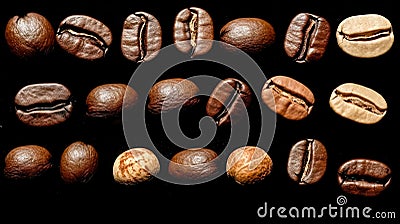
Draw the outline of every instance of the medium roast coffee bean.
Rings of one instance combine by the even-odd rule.
[[[227,78],[229,79],[222,80],[215,88],[211,94],[207,103],[206,107],[206,111],[207,115],[213,117],[217,124],[218,125],[222,125],[226,124],[240,120],[243,114],[250,103],[252,98],[252,92],[250,88],[247,84],[240,80],[233,78]]]
[[[247,53],[255,54],[263,51],[274,43],[276,38],[275,28],[268,22],[260,18],[253,18],[238,18],[230,21],[223,26],[220,30],[220,40],[226,43],[234,46]]]
[[[327,164],[327,152],[325,147],[323,143],[318,140],[314,139],[306,139],[300,141],[293,145],[290,151],[287,166],[287,170],[289,177],[300,185],[304,185],[313,184],[319,181],[324,175],[326,170]]]
[[[193,82],[187,79],[179,78],[172,78],[159,81],[153,85],[149,92],[148,97],[147,109],[154,114],[160,114],[161,112],[165,112],[182,107],[180,106],[187,108],[196,105],[199,101],[197,94],[199,90],[198,86]]]
[[[112,33],[110,29],[104,24],[100,21],[96,19],[89,16],[83,15],[72,15],[62,20],[59,25],[56,34],[56,40],[59,46],[64,50],[70,54],[83,59],[90,60],[94,60],[104,58],[112,42]]]
[[[329,40],[331,32],[330,25],[326,19],[322,17],[313,14],[307,13],[300,13],[293,18],[287,30],[284,41],[284,49],[287,55],[291,58],[296,62],[301,63],[305,63],[320,60],[324,54],[326,50]]]
[[[390,168],[385,164],[379,161],[368,159],[353,159],[346,162],[341,165],[338,170],[338,182],[341,189],[345,192],[356,195],[367,196],[376,196],[382,193],[386,189],[390,186],[392,172]]]
[[[366,14],[364,15],[357,15],[346,18],[338,25],[336,33],[337,43],[338,45],[343,51],[352,56],[362,58],[370,58],[382,55],[390,50],[394,42],[394,35],[392,26],[390,21],[383,16],[376,14]]]
[[[115,83],[110,84],[103,84],[98,86],[91,90],[87,96],[86,100],[87,112],[87,116],[91,117],[100,118],[120,117],[121,113],[123,109],[128,109],[134,107],[138,101],[138,95],[136,91],[131,87],[125,84]]]
[[[344,83],[333,90],[330,97],[329,102],[330,106],[333,110],[335,112],[341,116],[359,123],[368,124],[372,124],[376,123],[382,119],[385,115],[387,111],[387,104],[384,98],[380,94],[373,90],[367,87],[358,84],[352,83]]]
[[[91,145],[85,143],[81,141],[77,141],[69,145],[63,152],[61,156],[60,163],[60,172],[61,178],[64,182],[69,184],[80,183],[86,183],[90,181],[94,175],[97,170],[99,161],[98,154],[95,148]]]
[[[66,121],[71,116],[73,105],[71,98],[71,93],[68,88],[61,84],[57,83],[40,83],[28,85],[18,91],[14,99],[17,118],[25,124],[32,126],[44,127],[59,124]]]
[[[22,58],[26,58],[36,56],[41,56],[46,55],[53,51],[54,47],[55,39],[55,32],[51,23],[43,16],[39,14],[34,12],[30,12],[25,15],[19,16],[17,15],[11,18],[8,22],[5,29],[5,38],[11,52],[17,56]]]
[[[212,18],[209,13],[205,10],[201,8],[195,7],[190,7],[182,10],[177,14],[174,23],[173,34],[173,38],[176,48],[180,51],[184,53],[189,53],[193,57],[199,55],[205,54],[210,50],[212,46],[212,42],[214,38],[214,26]]]
[[[113,176],[115,181],[120,184],[129,185],[134,185],[145,182],[150,181],[155,175],[159,173],[160,169],[160,164],[158,159],[156,155],[150,150],[146,148],[133,148],[120,153],[117,157],[114,162],[113,167]]]
[[[301,120],[307,117],[311,112],[315,102],[315,99],[312,91],[308,87],[296,80],[290,77],[284,76],[274,76],[266,81],[261,93],[263,102],[273,111],[287,119],[294,120]]]
[[[266,178],[270,174],[272,170],[273,164],[272,160],[268,154],[264,149],[258,147],[252,146],[245,146],[236,149],[229,154],[226,164],[226,169],[228,177],[233,178],[238,184],[242,185],[255,184],[260,182]]]
[[[205,148],[191,148],[179,152],[172,157],[169,163],[168,172],[174,177],[179,179],[190,180],[204,180],[211,177],[215,176],[218,170],[218,165],[215,159],[218,155],[215,151]]]
[[[121,49],[123,56],[129,60],[140,63],[141,62],[150,60],[154,58],[158,53],[162,45],[162,30],[159,21],[152,15],[148,13],[144,12],[136,12],[136,13],[129,15],[125,20],[123,25],[121,41]]]
[[[17,180],[31,179],[36,178],[42,176],[50,170],[53,166],[51,153],[45,148],[41,146],[35,145],[25,145],[14,148],[8,152],[5,158],[4,174],[6,178]]]

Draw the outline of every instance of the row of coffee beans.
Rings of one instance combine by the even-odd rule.
[[[61,21],[56,31],[45,17],[37,13],[31,12],[21,17],[15,16],[9,20],[6,27],[5,36],[10,49],[14,54],[20,57],[29,57],[37,55],[45,55],[52,51],[55,43],[68,53],[82,59],[93,60],[104,58],[113,40],[112,31],[102,22],[87,15],[71,15]],[[338,26],[336,32],[337,44],[345,52],[355,57],[370,58],[379,56],[387,52],[394,43],[394,35],[390,21],[381,15],[373,14],[351,16],[345,19]],[[331,33],[330,23],[323,17],[308,13],[300,13],[294,17],[288,26],[284,41],[284,49],[287,55],[296,62],[301,63],[316,61],[322,58],[326,50]],[[137,12],[128,16],[123,23],[121,38],[121,53],[129,60],[139,63],[156,57],[162,46],[162,27],[156,17],[146,12]],[[177,49],[192,56],[196,56],[207,53],[212,47],[212,42],[215,38],[213,21],[211,16],[206,10],[195,7],[190,7],[182,10],[177,14],[173,27],[173,39]],[[221,41],[250,54],[260,53],[276,42],[276,35],[273,25],[261,18],[237,18],[224,25],[219,32],[219,37]]]

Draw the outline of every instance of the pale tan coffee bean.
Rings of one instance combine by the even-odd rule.
[[[154,175],[158,174],[160,170],[160,165],[159,161],[157,157],[150,149],[144,148],[132,148],[125,151],[118,155],[114,162],[113,167],[113,176],[115,181],[120,184],[129,185],[134,185],[145,182],[150,181]]]
[[[354,121],[359,123],[368,124],[372,124],[376,123],[382,119],[385,115],[387,111],[387,104],[383,96],[374,90],[364,86],[358,84],[352,83],[346,83],[339,86],[332,91],[329,102],[330,106],[333,110],[335,112],[343,117]]]
[[[261,94],[263,102],[273,111],[285,118],[291,120],[301,120],[307,117],[311,113],[315,100],[313,92],[306,86],[298,81],[290,77],[284,76],[274,76],[266,81]]]
[[[384,54],[391,49],[394,42],[394,35],[392,26],[390,21],[383,16],[376,14],[366,14],[364,15],[357,15],[346,18],[337,27],[336,35],[338,46],[346,53],[355,57],[364,58],[370,58],[379,56]]]

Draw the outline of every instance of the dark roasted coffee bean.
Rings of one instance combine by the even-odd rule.
[[[326,19],[322,17],[308,13],[300,13],[293,18],[287,30],[284,41],[284,49],[288,56],[296,62],[301,63],[305,63],[320,60],[324,54],[326,50],[329,41],[331,30],[330,25]]]
[[[69,145],[63,152],[61,156],[60,163],[60,171],[61,179],[66,183],[72,184],[77,183],[86,183],[90,181],[94,175],[97,170],[99,161],[98,154],[95,148],[91,145],[85,143],[81,141],[77,141]]]
[[[179,179],[190,180],[205,180],[209,178],[214,177],[218,170],[218,165],[215,159],[218,155],[215,151],[205,148],[191,148],[179,152],[172,157],[169,163],[168,172],[174,177]]]
[[[79,58],[90,60],[94,60],[104,58],[112,42],[112,33],[110,29],[104,24],[100,21],[96,19],[89,16],[83,15],[73,15],[62,20],[58,27],[56,34],[56,39],[59,46],[67,52]]]
[[[268,22],[260,18],[238,18],[228,22],[221,28],[220,33],[219,32],[221,41],[234,46],[247,53],[254,54],[259,53],[263,51],[274,43],[276,38],[275,28]]]
[[[185,53],[189,53],[193,57],[199,55],[205,54],[210,50],[212,46],[212,42],[214,38],[214,26],[212,18],[208,12],[203,9],[195,7],[192,7],[181,10],[176,16],[174,24],[173,37],[176,48],[180,51]]]
[[[16,114],[19,120],[28,125],[42,127],[55,125],[66,121],[70,116],[73,108],[73,104],[71,98],[71,93],[68,88],[61,84],[57,83],[41,83],[35,84],[28,85],[19,90],[14,99],[15,103]]]
[[[161,80],[153,85],[149,92],[148,97],[147,109],[154,114],[158,114],[182,107],[187,108],[195,105],[199,102],[199,98],[197,94],[199,90],[198,86],[193,82],[187,79],[179,78],[171,78],[169,79]]]
[[[96,87],[90,91],[86,98],[87,114],[90,117],[101,118],[120,117],[122,110],[132,108],[137,103],[138,99],[138,95],[136,91],[131,87],[125,84],[114,83],[112,84],[103,84]]]
[[[296,80],[292,78],[284,76],[274,76],[266,81],[261,93],[263,102],[273,111],[287,119],[294,120],[301,120],[307,117],[311,113],[315,100],[314,96],[311,90],[303,84]]]
[[[8,22],[6,26],[5,33],[5,38],[11,52],[17,56],[22,58],[26,58],[36,56],[41,56],[46,55],[53,51],[54,47],[55,39],[55,32],[51,23],[43,16],[39,14],[34,12],[30,12],[25,15],[21,16],[15,16],[11,18]]]
[[[230,78],[223,80],[216,86],[214,90],[211,94],[207,103],[206,107],[206,111],[207,115],[213,117],[217,124],[218,125],[223,125],[228,124],[232,122],[236,122],[241,119],[250,103],[252,99],[252,92],[250,88],[247,84],[240,80],[233,78]]]
[[[324,175],[326,170],[327,164],[327,152],[325,146],[319,140],[313,139],[306,139],[300,141],[293,145],[290,151],[287,166],[287,170],[290,178],[296,182],[301,185],[313,184],[319,181]]]
[[[136,12],[136,13],[129,15],[125,20],[123,25],[121,41],[121,48],[123,56],[129,60],[136,62],[148,61],[155,57],[160,49],[162,45],[162,32],[160,24],[158,20],[152,15],[148,13],[144,12]]]
[[[338,170],[338,182],[341,189],[345,192],[356,195],[367,196],[376,196],[380,194],[389,187],[392,179],[392,172],[390,168],[385,164],[379,161],[368,159],[358,158],[360,159],[353,159],[346,162],[341,165]]]
[[[33,179],[42,176],[46,173],[53,167],[52,158],[52,154],[45,148],[41,146],[35,145],[25,145],[14,148],[8,152],[5,158],[4,174],[6,178],[16,180]]]

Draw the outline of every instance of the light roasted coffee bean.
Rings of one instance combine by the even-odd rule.
[[[136,13],[129,15],[125,20],[123,25],[121,41],[121,50],[124,57],[131,61],[139,63],[144,61],[148,61],[156,57],[162,45],[162,31],[161,26],[158,20],[152,15],[148,13],[144,12],[136,12]]]
[[[245,146],[236,149],[229,154],[226,164],[226,170],[228,177],[233,178],[237,184],[244,185],[255,184],[260,182],[264,180],[272,171],[273,163],[271,158],[265,150],[261,148],[254,146]]]
[[[380,194],[386,189],[390,186],[392,179],[392,172],[390,167],[383,163],[379,161],[368,159],[359,158],[357,159],[353,159],[346,162],[341,165],[338,170],[338,182],[341,189],[345,192],[350,194],[371,197],[376,196]]]
[[[52,25],[45,17],[40,14],[34,12],[30,12],[25,15],[21,16],[16,15],[11,18],[8,22],[5,29],[5,38],[11,52],[15,55],[22,58],[30,58],[34,56],[43,56],[47,55],[54,50],[55,36],[55,32]]]
[[[14,148],[8,152],[5,158],[4,173],[5,177],[9,179],[18,180],[27,180],[37,178],[42,176],[46,174],[53,166],[52,155],[49,150],[41,146],[37,145],[25,145]]]
[[[308,13],[298,13],[292,20],[287,30],[284,41],[284,49],[287,55],[291,58],[298,63],[306,63],[320,60],[325,53],[330,37],[331,30],[329,22],[323,17]]]
[[[58,83],[40,83],[28,85],[19,90],[16,95],[14,100],[17,118],[25,124],[32,126],[43,127],[59,124],[65,122],[71,115],[73,107],[71,91],[65,86]]]
[[[300,141],[293,145],[290,151],[287,166],[287,170],[289,177],[300,185],[304,185],[313,184],[317,182],[324,176],[327,166],[327,161],[328,157],[326,149],[324,145],[321,141],[314,139],[306,139]]]
[[[230,21],[223,26],[220,30],[219,35],[220,40],[237,48],[247,53],[254,54],[260,53],[270,46],[275,43],[276,35],[275,29],[270,23],[263,19],[259,18],[251,18],[238,18]]]
[[[265,84],[262,90],[261,96],[263,101],[270,109],[283,117],[287,119],[294,120],[300,120],[304,119],[309,116],[311,112],[315,102],[314,94],[308,87],[296,80],[290,77],[284,76],[275,76],[268,79]]]
[[[154,114],[158,114],[182,107],[187,108],[196,105],[199,101],[197,94],[199,90],[198,86],[190,80],[181,78],[172,78],[168,79],[162,80],[154,84],[150,90],[148,96],[147,108],[150,112]]]
[[[56,40],[59,46],[64,50],[70,54],[82,59],[90,60],[94,60],[104,58],[112,42],[112,33],[110,29],[104,24],[100,21],[96,19],[89,16],[83,15],[72,15],[62,20],[59,25],[56,34]]]
[[[218,154],[214,151],[210,149],[204,148],[191,148],[179,152],[172,157],[169,163],[168,170],[171,176],[179,179],[191,181],[192,180],[206,180],[216,175],[218,170],[218,165],[215,159],[217,158]]]
[[[352,56],[362,58],[370,58],[379,56],[384,54],[390,50],[394,42],[394,35],[392,26],[390,21],[382,15],[374,14],[366,14],[362,15],[357,15],[346,18],[338,25],[336,33],[337,43],[338,45],[343,51]]]
[[[103,118],[120,117],[123,109],[129,109],[134,107],[138,101],[138,94],[133,88],[128,85],[119,83],[111,83],[109,84],[103,84],[98,86],[91,90],[87,96],[86,100],[87,112],[87,116],[95,118]]]
[[[242,116],[246,111],[247,107],[250,105],[252,98],[252,92],[250,87],[244,82],[240,80],[233,78],[229,78],[224,80],[217,84],[210,96],[206,106],[206,111],[207,115],[213,117],[217,125],[223,125],[240,120]]]
[[[205,10],[201,8],[195,7],[190,7],[182,10],[177,14],[174,22],[173,33],[173,38],[176,48],[181,52],[190,54],[192,58],[193,57],[204,54],[210,51],[212,47],[212,42],[214,38],[214,27],[213,20],[210,14]]]
[[[354,121],[359,123],[368,124],[372,124],[376,123],[382,119],[385,115],[387,111],[387,104],[384,98],[376,91],[364,86],[358,84],[352,83],[344,83],[333,90],[330,97],[329,102],[331,108],[339,115],[343,117]]]

